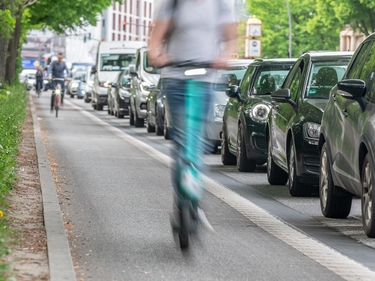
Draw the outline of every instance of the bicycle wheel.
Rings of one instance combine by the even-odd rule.
[[[58,105],[55,105],[56,117],[58,117],[58,113],[59,107]]]
[[[188,248],[189,246],[189,242],[190,224],[191,216],[189,208],[190,207],[185,204],[181,207],[180,214],[180,223],[179,236],[180,248],[183,250]]]
[[[56,113],[56,117],[58,117],[58,113],[61,100],[61,99],[60,95],[56,95],[58,96],[55,96],[55,107],[54,105]]]

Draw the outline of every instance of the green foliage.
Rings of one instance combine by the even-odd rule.
[[[339,46],[339,31],[343,25],[328,16],[333,13],[333,7],[327,6],[326,4],[322,5],[325,0],[317,0],[322,3],[318,4],[316,0],[289,0],[292,22],[292,57],[298,57],[303,51],[314,50],[337,50]],[[248,1],[250,12],[262,21],[262,29],[263,35],[261,39],[262,43],[262,56],[271,58],[288,56],[289,36],[289,27],[287,6],[285,1],[259,0]]]
[[[97,14],[102,12],[102,10],[108,7],[112,4],[112,0],[78,0],[74,1],[66,0],[61,0],[57,1],[51,0],[40,0],[28,8],[30,13],[29,22],[32,25],[36,25],[40,24],[42,28],[48,28],[57,32],[58,33],[65,33],[68,31],[73,31],[77,28],[87,26],[88,24],[95,25],[97,24]],[[116,2],[123,2],[119,0]]]
[[[4,9],[6,10],[0,10],[0,38],[6,38],[10,39],[12,34],[13,29],[15,25],[16,21],[14,17],[12,17],[11,11],[8,9]]]
[[[15,234],[11,232],[8,226],[9,222],[6,211],[7,203],[5,196],[7,195],[12,188],[16,178],[16,171],[15,167],[16,163],[16,156],[18,152],[18,146],[20,142],[21,130],[26,114],[27,96],[25,86],[19,84],[10,88],[6,87],[4,89],[0,89],[0,172],[0,210],[2,215],[4,211],[4,217],[0,216],[0,258],[9,253],[10,251],[9,244]],[[4,263],[0,263],[0,280],[8,280],[8,266]]]

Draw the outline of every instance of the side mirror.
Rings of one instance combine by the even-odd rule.
[[[271,98],[277,102],[289,102],[291,97],[289,88],[288,90],[287,88],[284,89],[280,89],[276,91],[271,94]]]
[[[116,88],[117,87],[117,83],[113,82],[111,84],[112,87]]]
[[[93,66],[91,69],[91,74],[95,74],[97,72],[96,67],[97,66]]]
[[[130,64],[132,65],[129,65],[129,71],[130,75],[135,76],[138,78],[138,73],[137,75],[136,69],[134,64]]]
[[[338,94],[346,98],[351,99],[360,98],[365,96],[366,90],[366,84],[363,80],[355,79],[349,79],[347,80],[343,80],[339,82],[338,83]]]
[[[150,90],[156,90],[156,85],[150,85],[148,89],[148,90],[152,91]]]
[[[227,96],[231,98],[235,98],[239,97],[240,93],[240,88],[236,85],[232,85],[228,86],[228,87],[225,92]]]

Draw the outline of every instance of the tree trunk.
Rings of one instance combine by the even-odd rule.
[[[14,82],[16,74],[17,66],[17,62],[21,32],[21,21],[22,7],[20,7],[15,15],[16,19],[16,23],[14,28],[12,37],[9,42],[8,49],[8,56],[6,62],[6,66],[5,81],[10,85]]]
[[[6,67],[6,59],[8,47],[9,39],[1,38],[0,39],[0,82],[3,86],[5,81]],[[1,89],[3,87],[1,86],[0,86]]]

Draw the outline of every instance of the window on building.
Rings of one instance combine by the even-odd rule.
[[[139,19],[136,19],[136,34],[138,37],[140,33],[139,32]]]
[[[152,3],[149,3],[149,16],[151,19],[152,13]]]
[[[102,27],[105,27],[105,19],[103,19],[102,22]]]
[[[132,8],[133,0],[130,0],[130,8],[129,13],[132,14]]]
[[[114,1],[113,4],[113,9],[115,12],[116,8],[116,1]]]
[[[148,28],[146,25],[146,20],[144,20],[143,23],[143,35],[146,36],[146,31]]]
[[[114,12],[113,14],[113,18],[112,25],[113,23],[112,29],[115,30],[116,16]]]
[[[121,41],[121,36],[122,35],[118,34],[118,41]]]
[[[121,15],[118,15],[118,30],[121,31],[122,29]]]
[[[120,13],[122,9],[122,5],[124,4],[120,3],[118,5],[118,10]]]
[[[144,17],[147,17],[147,2],[144,2]]]
[[[115,41],[115,33],[112,33],[112,41]]]
[[[137,0],[136,13],[137,16],[140,16],[140,2],[141,1]]]

